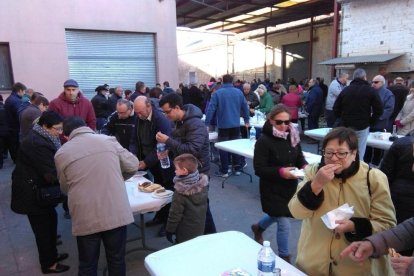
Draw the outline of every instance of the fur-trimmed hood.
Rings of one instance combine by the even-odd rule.
[[[180,181],[176,181],[174,187],[176,192],[182,194],[186,195],[190,195],[195,194],[201,192],[204,188],[204,187],[208,186],[208,179],[207,175],[203,174],[200,174],[200,176],[199,181],[192,185],[187,185]]]

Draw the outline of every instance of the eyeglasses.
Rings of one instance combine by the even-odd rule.
[[[280,125],[282,124],[289,125],[291,121],[289,120],[275,120],[271,119],[271,121],[275,122],[276,125]]]
[[[53,127],[52,125],[52,128],[59,132],[63,132],[63,128],[61,127]]]
[[[170,114],[173,110],[173,108],[168,109],[170,110],[164,110],[164,112],[166,115]]]
[[[382,82],[380,81],[372,81],[372,83],[376,84]]]
[[[325,151],[323,150],[322,152],[324,157],[331,159],[334,155],[339,159],[343,159],[347,157],[347,155],[351,152],[339,152]]]

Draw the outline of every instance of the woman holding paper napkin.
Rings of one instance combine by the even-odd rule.
[[[255,173],[260,179],[260,193],[262,209],[265,215],[257,224],[253,224],[251,227],[255,235],[255,240],[260,243],[263,243],[262,233],[273,223],[277,222],[277,234],[276,236],[279,256],[290,263],[290,256],[288,243],[289,239],[290,225],[290,219],[291,215],[287,206],[290,199],[296,191],[298,177],[291,171],[296,168],[302,168],[307,165],[301,149],[299,135],[290,121],[290,112],[288,107],[282,104],[278,104],[272,109],[268,115],[268,119],[263,128],[263,134],[258,140],[255,145],[254,156],[253,160]]]
[[[299,269],[310,275],[393,275],[388,258],[384,256],[380,258],[365,261],[359,267],[349,259],[340,259],[340,252],[352,242],[361,240],[373,234],[393,227],[396,223],[394,207],[390,195],[387,178],[380,170],[374,169],[370,170],[367,164],[359,160],[358,149],[358,142],[356,134],[353,130],[342,127],[331,130],[325,137],[322,146],[323,157],[320,164],[314,164],[305,169],[305,178],[299,185],[296,193],[289,203],[289,209],[294,217],[303,220],[300,238],[298,244],[298,253],[296,263]],[[354,207],[354,215],[349,219],[336,221],[337,226],[334,230],[328,229],[320,217],[346,203]]]

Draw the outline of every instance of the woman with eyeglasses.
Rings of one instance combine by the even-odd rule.
[[[297,168],[304,168],[307,164],[301,149],[299,135],[290,120],[291,117],[289,108],[282,104],[278,104],[272,109],[268,115],[268,119],[264,125],[263,130],[263,135],[256,141],[253,161],[255,173],[260,179],[260,194],[262,209],[265,215],[259,222],[251,226],[255,240],[259,243],[263,243],[262,233],[273,223],[277,223],[277,232],[276,237],[278,249],[278,256],[290,263],[289,241],[290,225],[290,220],[291,214],[287,205],[289,201],[296,191],[298,177],[291,171]]]
[[[63,118],[57,113],[53,111],[45,111],[20,145],[16,166],[12,174],[12,193],[11,208],[15,213],[27,215],[30,224],[35,237],[36,241],[41,269],[44,274],[55,273],[60,273],[69,270],[69,266],[58,263],[68,257],[67,253],[58,254],[56,246],[57,238],[57,214],[55,208],[57,204],[50,204],[46,205],[38,200],[34,188],[34,184],[38,187],[59,186],[56,169],[54,161],[54,156],[56,152],[60,147],[60,143],[59,136],[62,132],[62,126]]]
[[[312,164],[306,168],[304,179],[299,185],[296,193],[288,204],[293,217],[303,220],[297,249],[298,251],[296,262],[297,267],[309,275],[393,275],[388,258],[384,256],[377,259],[370,259],[358,266],[349,259],[340,258],[341,251],[354,241],[360,241],[374,233],[394,227],[396,222],[394,207],[391,199],[386,175],[377,169],[369,169],[367,164],[359,160],[358,149],[358,142],[356,134],[351,128],[338,127],[330,131],[323,140],[323,156],[320,164]],[[329,229],[320,217],[346,203],[353,207],[354,213],[350,219],[336,220],[337,227],[333,230]]]

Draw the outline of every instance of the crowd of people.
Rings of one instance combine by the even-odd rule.
[[[63,83],[63,92],[50,102],[42,93],[27,89],[23,83],[16,83],[4,104],[0,102],[0,152],[7,150],[16,165],[12,175],[12,211],[27,216],[36,240],[42,273],[61,273],[71,268],[59,262],[69,257],[67,253],[58,253],[57,246],[62,242],[57,232],[57,205],[62,201],[66,218],[72,218],[72,234],[76,237],[79,254],[79,275],[96,275],[101,240],[105,246],[109,275],[125,275],[125,258],[126,226],[134,221],[123,182],[138,170],[147,172],[146,177],[168,189],[175,191],[171,203],[163,207],[145,226],[161,225],[157,233],[176,245],[198,236],[216,232],[208,194],[211,161],[209,131],[217,130],[219,142],[248,137],[252,116],[264,114],[266,122],[257,135],[253,164],[255,173],[259,178],[260,198],[264,216],[251,226],[256,242],[263,243],[262,233],[273,224],[277,224],[276,240],[279,256],[290,263],[289,238],[291,217],[303,220],[296,263],[298,268],[311,275],[334,275],[391,273],[392,267],[401,276],[413,263],[412,246],[395,245],[407,259],[405,270],[399,267],[396,260],[383,256],[385,247],[394,246],[393,242],[386,243],[378,237],[384,229],[391,240],[402,231],[387,230],[399,223],[412,229],[411,217],[414,176],[413,136],[414,120],[413,102],[414,86],[406,87],[402,78],[396,78],[393,86],[387,88],[385,77],[379,75],[368,81],[365,69],[355,69],[352,81],[348,84],[349,74],[342,73],[327,86],[319,77],[297,84],[292,78],[286,86],[279,80],[274,83],[263,81],[242,82],[227,74],[217,80],[213,78],[205,85],[180,86],[175,91],[167,81],[150,89],[138,80],[134,92],[125,92],[121,86],[111,88],[105,84],[97,87],[95,96],[89,101],[83,94],[76,80],[70,79]],[[305,118],[309,129],[318,128],[322,117],[332,129],[323,140],[321,163],[307,164],[300,145]],[[397,140],[386,153],[365,146],[369,132],[392,130],[394,125],[398,134],[407,136]],[[219,170],[213,175],[225,178],[232,174],[239,175],[247,164],[243,157],[219,150]],[[349,219],[336,221],[337,226],[333,231],[325,227],[320,217],[345,203],[354,206],[355,214]],[[161,168],[160,159],[167,157],[174,161],[169,168]],[[295,168],[304,169],[305,175],[302,180],[292,172]],[[166,144],[167,151],[157,152],[157,143]],[[372,255],[377,257],[369,262],[366,258]],[[352,261],[358,261],[362,265],[356,266]],[[48,197],[44,197],[44,190],[48,190]],[[300,122],[301,128],[293,125]]]

